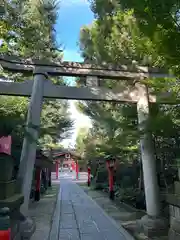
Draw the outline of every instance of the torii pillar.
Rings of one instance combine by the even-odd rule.
[[[156,161],[153,147],[152,136],[148,128],[147,130],[148,125],[149,115],[150,115],[149,110],[149,97],[147,85],[136,82],[136,86],[138,90],[139,95],[139,99],[137,103],[137,109],[139,126],[140,134],[140,139],[141,155],[143,171],[144,183],[147,215],[142,218],[142,222],[144,230],[146,235],[151,236],[156,235],[160,229],[163,233],[167,228],[167,224],[165,220],[161,216],[160,192],[157,180]]]
[[[143,169],[144,183],[145,191],[146,207],[147,215],[142,218],[141,221],[142,226],[146,235],[150,236],[157,235],[157,232],[161,231],[162,235],[167,229],[168,224],[161,216],[161,209],[160,198],[159,193],[160,193],[157,180],[156,169],[156,161],[153,146],[151,133],[147,129],[149,117],[149,95],[147,86],[137,81],[135,84],[138,90],[138,94],[139,96],[137,104],[137,108],[139,127],[141,134],[140,140],[141,150],[141,156]],[[87,76],[86,79],[86,86],[98,86],[98,78],[94,76]]]
[[[36,156],[37,143],[39,135],[40,119],[42,109],[43,99],[44,87],[44,83],[47,77],[46,73],[42,72],[40,68],[36,68],[34,72],[34,80],[31,98],[28,111],[26,130],[21,155],[19,174],[18,177],[22,183],[22,190],[24,197],[24,202],[21,207],[21,212],[24,216],[28,216],[28,211],[29,199],[31,188],[32,182],[33,172]]]

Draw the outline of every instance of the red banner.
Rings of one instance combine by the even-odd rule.
[[[11,155],[11,148],[12,140],[11,136],[4,136],[0,138],[0,153],[5,153],[9,155]]]

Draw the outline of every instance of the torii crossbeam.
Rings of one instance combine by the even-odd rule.
[[[92,78],[101,78],[121,80],[126,80],[131,81],[137,79],[141,79],[163,77],[170,77],[170,75],[162,72],[162,70],[156,68],[152,68],[137,66],[128,66],[122,65],[118,67],[109,66],[105,65],[101,66],[79,63],[71,62],[49,63],[44,61],[30,60],[20,60],[14,57],[8,57],[0,54],[0,64],[3,69],[13,72],[23,72],[26,76],[30,76],[36,67],[40,67],[42,71],[47,73],[51,76],[84,76],[88,77],[91,81]],[[89,87],[75,87],[55,85],[51,81],[47,80],[44,84],[43,97],[47,98],[66,99],[105,101],[130,102],[134,102],[134,103],[138,101],[138,91],[136,87],[128,85],[114,90],[97,86],[97,85]],[[27,81],[18,83],[19,82],[14,82],[0,81],[0,94],[3,95],[26,96],[31,96],[32,91],[33,81],[28,79]],[[172,103],[173,100],[170,93],[162,93],[157,96],[150,92],[149,93],[149,102]]]

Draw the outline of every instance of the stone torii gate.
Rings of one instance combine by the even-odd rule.
[[[13,57],[0,55],[0,64],[4,71],[17,72],[22,72],[28,77],[33,75],[34,80],[30,80],[18,83],[14,82],[0,81],[0,95],[27,96],[31,96],[31,100],[29,106],[26,129],[34,138],[33,142],[25,136],[22,149],[20,168],[19,172],[19,176],[23,183],[22,190],[25,198],[21,210],[24,215],[28,215],[28,207],[29,197],[32,179],[32,174],[35,158],[38,135],[38,129],[40,126],[40,118],[43,101],[43,97],[47,98],[104,101],[128,102],[137,104],[138,119],[139,125],[143,133],[140,140],[144,180],[147,214],[148,217],[146,222],[150,223],[154,228],[158,228],[157,222],[159,222],[161,211],[158,185],[157,182],[155,158],[150,133],[146,132],[146,125],[149,115],[149,102],[169,103],[170,99],[167,94],[155,96],[152,92],[145,84],[140,81],[145,79],[152,78],[170,77],[170,75],[164,73],[158,69],[136,66],[126,66],[122,65],[115,68],[111,66],[99,66],[79,63],[67,62],[52,63],[33,60],[22,60]],[[48,76],[73,76],[86,77],[86,87],[75,87],[55,85],[48,79]],[[105,79],[126,80],[132,83],[134,81],[134,85],[130,87],[128,86],[118,89],[109,89],[98,86],[98,79]]]

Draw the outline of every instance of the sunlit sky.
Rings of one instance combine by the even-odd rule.
[[[74,61],[81,62],[82,60],[79,52],[78,43],[80,30],[83,25],[88,25],[92,23],[93,19],[93,14],[90,9],[89,5],[88,0],[60,0],[60,7],[58,19],[56,27],[57,35],[57,39],[58,43],[61,43],[64,50],[64,59],[62,60],[69,61]],[[76,138],[79,128],[87,126],[88,128],[90,125],[90,119],[86,116],[82,114],[76,109],[75,105],[75,101],[70,101],[70,108],[71,116],[75,123],[74,126],[74,131],[70,139],[65,139],[62,143],[64,147],[68,147],[69,145],[74,146]],[[73,79],[69,79],[69,81],[73,81]]]

